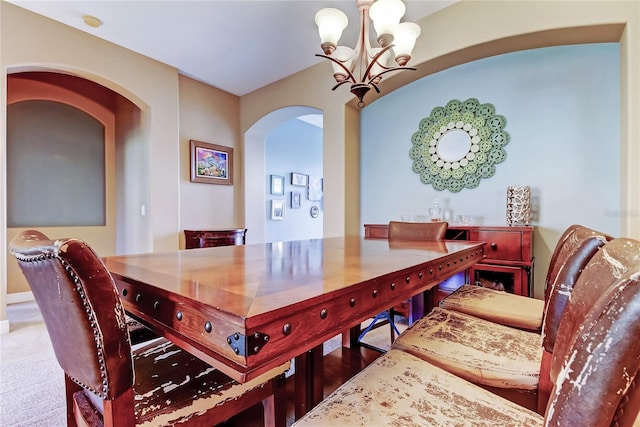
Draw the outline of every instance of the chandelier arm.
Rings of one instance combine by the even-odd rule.
[[[332,89],[332,91],[335,91],[337,88],[346,83],[349,83],[349,80],[346,79],[336,84]]]
[[[321,57],[329,60],[339,65],[343,70],[347,72],[348,76],[348,78],[352,83],[356,83],[356,80],[354,76],[350,70],[340,61],[330,56],[322,54],[315,54],[315,56]],[[344,82],[348,81],[345,78]]]
[[[384,48],[374,56],[366,69],[365,73],[362,76],[362,80],[360,81],[364,82],[367,75],[368,77],[372,68],[377,62],[380,57],[386,52],[393,47],[392,43]],[[390,70],[386,70],[376,75],[378,76],[382,74],[387,71],[391,71]],[[387,68],[387,67],[381,64],[377,64],[383,68]]]
[[[373,75],[367,84],[374,85],[373,81],[384,74],[395,71],[408,70],[416,71],[418,69],[414,67],[407,67],[401,66],[403,67],[396,67],[388,68],[374,76]]]

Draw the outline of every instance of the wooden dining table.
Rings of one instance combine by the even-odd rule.
[[[240,382],[245,382],[295,357],[296,363],[296,417],[301,416],[322,400],[322,343],[387,309],[424,291],[481,260],[483,256],[483,242],[450,241],[393,243],[354,236],[184,250],[170,252],[105,257],[104,262],[114,278],[125,309],[152,329]]]

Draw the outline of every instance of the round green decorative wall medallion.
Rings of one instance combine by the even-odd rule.
[[[506,160],[506,152],[504,148],[510,140],[510,136],[504,129],[506,122],[505,116],[495,114],[495,107],[490,103],[481,104],[474,98],[470,98],[463,102],[456,99],[449,101],[445,107],[438,106],[433,109],[430,116],[419,121],[419,130],[412,135],[412,147],[409,154],[413,161],[412,170],[419,175],[422,182],[431,185],[438,191],[448,189],[452,192],[458,192],[465,188],[476,188],[482,178],[490,178],[495,172],[495,165]]]

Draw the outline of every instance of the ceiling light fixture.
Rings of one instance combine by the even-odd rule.
[[[360,27],[359,38],[354,49],[344,46],[336,46],[348,23],[348,17],[341,11],[334,8],[325,8],[316,13],[315,21],[318,26],[323,54],[315,55],[332,61],[334,77],[338,84],[334,86],[333,90],[346,83],[351,83],[350,91],[358,98],[358,107],[364,107],[363,97],[373,88],[380,93],[378,85],[385,73],[400,70],[416,70],[416,68],[406,66],[411,57],[411,53],[421,30],[417,24],[409,22],[399,23],[406,10],[404,3],[400,0],[355,0],[360,14]],[[372,19],[380,47],[372,48],[369,39],[369,19]],[[387,66],[391,56],[391,49],[393,49],[397,66]],[[359,80],[354,76],[354,72],[358,72]]]
[[[102,21],[98,18],[94,16],[85,14],[82,17],[85,24],[93,28],[97,28],[101,26],[102,25]]]

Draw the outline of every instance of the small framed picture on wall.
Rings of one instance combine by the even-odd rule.
[[[283,220],[284,218],[284,211],[285,207],[284,204],[284,200],[271,200],[271,219],[274,220]]]
[[[282,176],[275,175],[271,175],[271,194],[276,195],[284,195],[284,177]]]
[[[308,181],[308,177],[307,175],[293,172],[291,174],[291,184],[295,186],[307,186]]]
[[[291,208],[294,209],[299,209],[301,206],[301,193],[299,192],[293,192],[292,190],[291,195]]]
[[[308,176],[308,199],[312,201],[318,201],[322,199],[323,191],[323,179],[320,177],[316,177]]]

